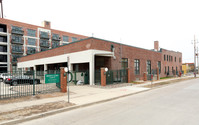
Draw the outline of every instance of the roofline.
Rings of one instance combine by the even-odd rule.
[[[136,48],[145,50],[159,53],[161,53],[163,52],[151,50],[138,47],[132,46],[133,45],[128,45],[121,43],[107,40],[94,37],[89,37],[84,39],[83,39],[73,42],[71,42],[65,45],[61,45],[58,47],[49,49],[45,51],[41,51],[34,54],[45,52],[53,49],[55,49],[61,47],[66,46],[70,44],[81,42],[85,40],[92,39],[102,40],[103,41],[113,43],[122,45]],[[31,55],[28,55],[20,57],[21,58],[28,56],[32,56]]]
[[[159,49],[162,50],[160,49],[164,50],[177,53],[181,53],[182,55],[182,52],[170,50],[162,48]]]
[[[156,51],[143,48],[137,47],[130,45],[125,44],[113,41],[103,39],[94,37],[88,37],[91,38],[99,40],[103,40],[104,41],[113,43],[122,45],[136,48],[150,51],[155,52],[162,53],[160,51]]]

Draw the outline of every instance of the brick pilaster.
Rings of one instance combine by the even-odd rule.
[[[159,68],[157,68],[157,80],[159,80]]]
[[[61,88],[61,92],[66,93],[67,91],[67,76],[68,75],[64,76],[65,70],[64,72],[64,67],[59,68],[61,69],[60,76],[60,82]]]
[[[101,68],[101,86],[106,86],[106,75],[105,68]]]
[[[147,72],[144,72],[143,79],[145,81],[147,81]]]

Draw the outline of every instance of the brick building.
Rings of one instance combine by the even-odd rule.
[[[130,81],[140,80],[144,80],[144,74],[151,74],[159,69],[160,77],[164,77],[170,75],[175,75],[181,70],[182,62],[182,54],[179,52],[170,51],[165,49],[159,48],[159,42],[157,41],[154,42],[154,49],[150,50],[144,49],[123,44],[96,38],[91,37],[84,39],[78,41],[67,44],[47,51],[41,52],[35,54],[22,57],[18,59],[18,68],[26,68],[31,67],[37,71],[52,70],[56,70],[63,66],[67,66],[72,71],[79,71],[77,70],[85,71],[89,71],[89,81],[91,85],[95,83],[95,79],[96,71],[100,70],[101,67],[106,67],[110,70],[116,70],[129,68],[130,72]]]
[[[47,21],[44,21],[42,25],[44,26],[38,26],[20,22],[15,21],[6,19],[0,18],[0,72],[3,72],[16,70],[17,62],[17,58],[24,56],[33,54],[41,51],[45,51],[52,48],[55,48],[61,45],[68,44],[69,42],[73,42],[78,40],[87,38],[87,36],[80,35],[72,33],[51,29],[51,23]]]

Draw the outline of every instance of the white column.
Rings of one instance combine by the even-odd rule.
[[[45,83],[45,77],[47,69],[47,64],[44,64],[44,82],[42,83]]]
[[[34,71],[36,71],[36,65],[34,65],[33,68]]]
[[[44,64],[44,71],[48,70],[47,69],[47,64]]]
[[[73,71],[73,64],[70,64],[69,67],[70,71]]]
[[[90,77],[89,75],[90,82],[90,85],[94,85],[94,67],[95,69],[94,64],[94,54],[92,52],[91,57],[91,59],[89,63],[89,73]]]

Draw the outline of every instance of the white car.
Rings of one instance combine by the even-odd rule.
[[[0,81],[2,82],[6,80],[6,78],[9,78],[13,76],[7,73],[1,73],[0,76]]]

